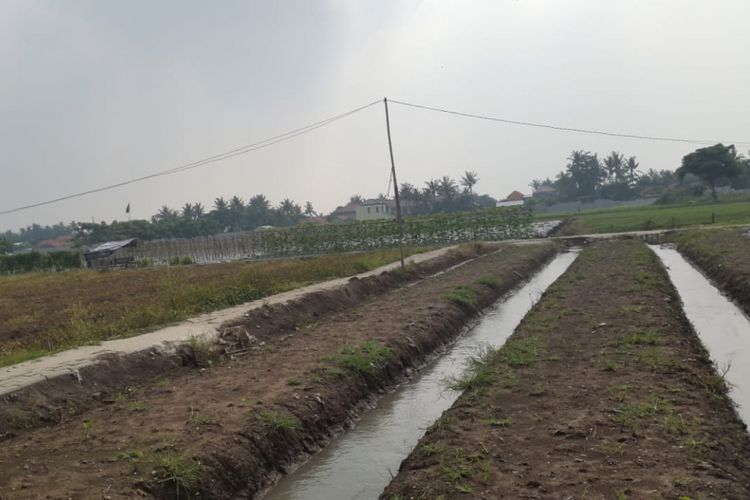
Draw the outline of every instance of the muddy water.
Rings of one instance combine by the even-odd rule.
[[[652,249],[661,259],[666,266],[670,277],[681,298],[686,315],[709,353],[719,372],[727,369],[726,378],[731,385],[730,395],[738,406],[738,413],[745,423],[750,425],[750,321],[736,305],[728,299],[674,249],[652,245]]]
[[[296,471],[284,477],[266,494],[265,499],[325,499],[329,500],[376,499],[396,473],[401,462],[410,453],[428,426],[453,404],[459,393],[445,389],[445,377],[460,374],[468,358],[483,346],[501,346],[547,287],[559,277],[576,258],[576,251],[559,255],[527,283],[496,304],[483,316],[478,324],[453,344],[444,354],[422,370],[420,374],[380,400],[374,409],[364,414],[355,427],[337,438]]]

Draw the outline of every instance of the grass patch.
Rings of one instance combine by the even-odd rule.
[[[163,483],[174,488],[179,499],[181,492],[189,496],[191,492],[197,484],[203,467],[198,461],[194,459],[186,453],[179,454],[174,452],[157,455],[154,459],[155,467],[154,476],[158,483]]]
[[[502,279],[498,277],[494,276],[485,276],[478,280],[479,284],[483,285],[495,290],[502,288]]]
[[[142,450],[136,449],[129,449],[124,451],[117,454],[115,459],[122,461],[126,461],[134,463],[137,463],[144,459],[145,454]]]
[[[300,426],[300,422],[296,417],[277,413],[269,410],[264,410],[257,413],[257,418],[267,427],[274,430],[283,430],[292,431],[298,429]]]
[[[215,425],[218,423],[217,419],[209,415],[202,414],[197,412],[192,412],[190,416],[190,422],[199,426],[202,425]]]
[[[501,419],[494,418],[490,418],[487,420],[487,424],[493,427],[508,427],[512,424],[512,420],[509,416],[505,418],[499,418]]]
[[[638,207],[621,207],[608,209],[585,211],[575,213],[570,226],[575,228],[574,234],[610,232],[635,231],[645,229],[668,229],[712,223],[712,216],[716,224],[739,224],[750,223],[750,204],[746,202],[735,202],[731,201],[716,203],[709,203],[703,202],[672,205],[654,205]],[[568,213],[548,214],[537,214],[534,219],[541,220],[549,220],[569,217],[574,214]]]
[[[141,412],[145,411],[146,407],[144,402],[139,401],[135,401],[128,403],[127,407],[128,411],[135,412]]]
[[[661,337],[659,333],[651,331],[646,331],[644,332],[639,331],[628,334],[622,341],[622,343],[632,345],[649,345],[653,346],[661,343]]]
[[[466,367],[460,375],[446,378],[446,385],[452,390],[464,392],[474,392],[483,387],[491,385],[496,379],[497,369],[494,365],[493,360],[497,352],[491,348],[487,347],[482,347],[477,354],[473,355],[468,358]]]
[[[477,293],[473,288],[461,285],[456,287],[446,295],[446,299],[460,306],[476,309],[477,301]]]
[[[293,378],[289,378],[287,381],[287,385],[292,386],[298,386],[302,385],[302,381],[298,380],[300,379]]]
[[[631,430],[635,431],[640,429],[643,421],[656,415],[666,413],[671,415],[671,405],[667,400],[652,395],[649,400],[630,404],[622,404],[614,410],[617,414],[615,421],[619,424]]]
[[[348,371],[354,373],[362,375],[370,376],[374,375],[376,369],[386,361],[392,350],[378,341],[368,341],[357,347],[345,346],[335,355],[329,358],[336,364],[336,367],[325,370],[330,374],[339,376]]]

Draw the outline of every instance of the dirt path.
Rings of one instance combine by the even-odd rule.
[[[676,294],[654,254],[638,241],[599,242],[586,249],[568,271],[552,286],[502,349],[488,356],[469,377],[456,382],[468,391],[436,423],[402,465],[400,472],[382,496],[389,499],[483,498],[750,498],[750,443],[746,431],[726,396],[726,388],[681,312]]]
[[[132,498],[138,495],[163,497],[186,496],[188,490],[202,498],[230,498],[248,496],[262,489],[278,472],[325,443],[338,430],[350,423],[358,408],[388,386],[401,380],[407,369],[423,361],[436,348],[452,339],[479,308],[487,306],[553,255],[554,246],[546,245],[509,246],[441,274],[385,294],[366,294],[367,288],[377,287],[385,281],[399,279],[399,271],[349,283],[345,289],[320,293],[294,310],[283,304],[260,310],[225,330],[225,338],[238,341],[228,349],[236,351],[211,367],[177,372],[147,384],[100,396],[103,405],[71,417],[51,427],[21,432],[3,442],[0,451],[0,498]],[[360,304],[338,312],[337,303],[348,297],[366,297]],[[206,354],[198,344],[193,350],[199,364]]]
[[[239,318],[248,311],[269,304],[277,304],[296,299],[310,293],[334,289],[345,285],[351,278],[347,277],[327,281],[281,293],[272,296],[205,314],[147,333],[128,338],[106,341],[69,350],[29,361],[0,368],[0,396],[16,391],[35,383],[55,377],[71,374],[95,363],[103,356],[120,355],[133,353],[155,347],[173,346],[197,336],[215,336],[217,329],[222,323]],[[412,256],[407,259],[408,263],[418,263],[439,257],[455,247],[449,247]],[[397,268],[399,263],[395,262],[371,271],[357,275],[360,279]],[[225,272],[220,264],[215,269]],[[207,265],[200,269],[205,274]]]

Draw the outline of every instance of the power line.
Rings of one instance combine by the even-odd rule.
[[[49,200],[0,211],[0,215],[6,215],[24,210],[52,204],[71,199],[105,191],[157,177],[175,174],[251,152],[288,140],[328,125],[377,104],[381,103],[381,100],[377,100],[344,113],[277,135],[255,143],[243,146],[193,162],[169,169],[109,185],[64,196]]]
[[[642,135],[602,131],[598,130],[567,127],[506,119],[450,110],[434,107],[395,100],[389,100],[389,102],[405,106],[444,113],[466,117],[498,122],[509,124],[571,132],[637,139],[657,141],[675,142],[697,144],[715,144],[723,141],[716,141],[698,140],[679,138]],[[750,145],[750,142],[741,141],[733,144],[744,146]]]

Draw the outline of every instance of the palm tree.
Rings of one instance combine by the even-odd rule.
[[[461,184],[469,194],[474,194],[473,188],[477,183],[479,179],[477,173],[473,171],[465,171],[464,175],[461,179]]]
[[[637,180],[638,175],[636,171],[639,167],[639,162],[637,162],[635,155],[628,158],[625,164],[625,169],[627,173],[627,179],[630,184],[634,184]]]
[[[618,152],[612,151],[604,160],[604,167],[609,181],[621,182],[623,179],[623,172],[624,156]]]
[[[361,203],[364,201],[363,197],[359,194],[355,194],[351,196],[350,197],[349,203]]]
[[[181,214],[182,218],[188,220],[192,220],[194,216],[193,206],[191,203],[187,203],[182,207]]]
[[[430,180],[425,182],[425,189],[426,193],[430,195],[432,198],[436,198],[439,188],[439,183],[436,179],[432,179]]]
[[[305,204],[304,215],[311,217],[316,215],[316,213],[311,202],[307,201]]]
[[[224,212],[228,209],[228,205],[226,201],[225,201],[223,197],[219,197],[215,199],[214,204],[214,209],[215,211],[220,213]]]
[[[250,198],[246,208],[247,220],[247,227],[251,229],[260,226],[268,224],[270,221],[270,203],[266,197],[261,193]]]
[[[177,212],[171,209],[167,206],[163,205],[159,210],[152,218],[152,220],[162,222],[162,221],[173,220],[177,218],[178,216]]]
[[[538,179],[533,179],[529,185],[531,188],[532,186],[533,191],[537,191],[542,185],[542,181]]]
[[[285,198],[279,205],[276,210],[277,214],[278,214],[281,225],[293,225],[300,221],[302,213],[301,207],[288,198]]]
[[[195,203],[193,206],[193,217],[196,221],[197,220],[204,216],[205,211],[204,206],[200,203]]]
[[[454,180],[447,176],[443,176],[439,182],[438,192],[444,197],[449,200],[453,199],[457,192],[457,186]]]

